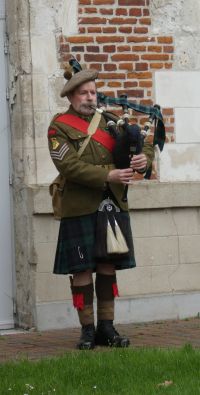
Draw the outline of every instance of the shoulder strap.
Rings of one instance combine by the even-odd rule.
[[[99,125],[101,118],[101,114],[99,112],[95,111],[93,118],[92,118],[90,123],[88,127],[88,135],[84,141],[83,144],[78,151],[78,156],[80,159],[80,157],[84,151],[88,144],[92,136],[96,131]]]
[[[85,120],[71,114],[64,114],[62,115],[57,117],[54,122],[62,123],[66,125],[71,126],[81,132],[88,135],[88,128],[90,124],[86,121]],[[106,148],[111,152],[112,152],[116,142],[114,138],[103,130],[97,128],[95,132],[95,133],[92,134],[92,138],[96,141],[99,142]]]

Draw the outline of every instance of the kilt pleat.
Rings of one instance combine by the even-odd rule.
[[[85,271],[89,269],[95,272],[97,263],[111,263],[115,265],[116,270],[132,268],[136,266],[134,254],[134,250],[131,249],[130,253],[125,256],[115,258],[106,262],[95,258],[95,236],[97,213],[91,213],[93,214],[70,218],[62,218],[60,224],[56,253],[53,272],[56,274],[72,274]],[[122,212],[126,217],[127,224],[129,229],[127,231],[130,237],[132,237],[129,214],[126,212]]]

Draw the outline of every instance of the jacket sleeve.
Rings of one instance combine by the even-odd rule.
[[[147,159],[147,169],[149,168],[152,163],[152,162],[154,158],[154,148],[152,144],[147,142],[145,142],[143,148],[142,153],[144,153],[146,155]]]
[[[109,170],[102,167],[96,166],[93,164],[87,163],[83,161],[78,157],[77,152],[74,147],[67,135],[59,129],[53,125],[53,127],[50,126],[48,133],[48,142],[50,155],[56,167],[60,174],[64,176],[67,180],[90,187],[95,188],[103,188],[104,184],[106,181]]]

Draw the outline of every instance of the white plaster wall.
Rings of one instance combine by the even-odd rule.
[[[155,93],[156,101],[163,107],[173,107],[175,110],[175,144],[166,144],[162,153],[160,156],[160,181],[163,182],[170,181],[174,182],[178,181],[200,181],[200,99],[199,95],[200,77],[200,71],[172,71],[168,72],[155,72]]]
[[[175,51],[174,56],[173,71],[159,72],[155,72],[155,101],[159,103],[162,107],[173,107],[175,110],[175,147],[165,146],[164,152],[161,154],[160,173],[160,181],[169,181],[173,182],[186,181],[200,181],[199,162],[200,122],[200,100],[199,96],[200,76],[200,2],[195,0],[152,0],[150,3],[152,19],[152,24],[150,28],[152,34],[157,35],[172,36],[174,41]],[[183,157],[186,158],[185,162],[182,161]]]
[[[160,182],[181,182],[186,181],[190,182],[195,181],[200,181],[200,144],[169,144],[165,146],[165,147],[160,157]]]
[[[33,96],[34,118],[35,140],[35,148],[37,167],[37,184],[43,184],[50,183],[56,174],[56,170],[50,158],[47,146],[47,128],[52,117],[55,113],[65,111],[67,103],[65,99],[60,99],[60,92],[64,83],[57,52],[57,38],[62,31],[66,35],[77,33],[77,0],[72,1],[66,0],[40,0],[36,2],[33,0],[30,1],[30,31],[33,83]]]

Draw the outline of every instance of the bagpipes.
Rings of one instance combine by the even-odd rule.
[[[114,104],[121,105],[123,109],[123,117],[118,117],[100,108],[95,108],[96,112],[104,116],[110,133],[117,140],[113,152],[113,157],[116,168],[128,168],[130,165],[130,160],[131,156],[141,154],[145,139],[150,132],[154,121],[154,127],[153,146],[158,145],[161,152],[165,142],[165,129],[162,116],[159,105],[148,107],[133,103],[127,100],[127,96],[123,95],[117,98],[108,97],[98,92],[98,103],[113,105]],[[102,202],[98,210],[96,230],[96,238],[95,253],[97,258],[110,259],[116,259],[128,254],[130,257],[134,255],[130,224],[125,213],[121,211],[114,202],[108,188],[107,196]],[[128,109],[130,108],[142,113],[149,114],[149,118],[142,129],[136,124],[129,124],[129,118]],[[128,186],[126,184],[122,198],[123,203],[127,201]],[[150,178],[151,173],[151,169],[148,169],[144,178]],[[145,168],[141,173],[147,170]]]
[[[133,155],[141,154],[145,139],[151,131],[153,122],[155,123],[154,128],[153,146],[158,145],[161,152],[165,142],[165,129],[162,116],[159,105],[155,105],[149,107],[133,103],[127,100],[127,95],[122,95],[118,98],[114,98],[106,96],[102,93],[98,93],[98,103],[113,105],[113,104],[122,105],[123,113],[122,117],[118,117],[113,114],[96,107],[95,110],[104,116],[110,133],[116,140],[116,143],[113,152],[113,156],[115,167],[121,169],[130,167],[130,160]],[[129,114],[128,112],[129,108],[136,110],[134,111],[142,112],[149,115],[149,118],[142,129],[136,124],[129,124]],[[122,201],[127,201],[128,184],[124,190]],[[151,177],[151,166],[143,177],[147,179]],[[141,173],[146,172],[145,168]]]

